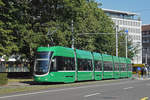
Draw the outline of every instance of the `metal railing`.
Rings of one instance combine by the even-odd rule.
[[[13,62],[0,62],[0,72],[30,72],[30,64],[22,62],[23,63]]]

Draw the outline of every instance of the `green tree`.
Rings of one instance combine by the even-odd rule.
[[[38,32],[42,34],[45,40],[41,42],[41,45],[50,44],[50,46],[55,45],[59,45],[64,46],[71,47],[72,43],[72,38],[71,25],[72,20],[74,21],[73,25],[75,37],[75,46],[76,48],[98,52],[106,52],[109,54],[114,54],[115,49],[114,40],[115,36],[113,35],[83,35],[81,34],[88,33],[113,33],[114,31],[113,27],[113,23],[110,18],[107,17],[104,13],[99,7],[99,4],[93,0],[88,1],[84,0],[47,0],[43,1],[39,0],[32,0],[31,4],[30,2],[30,7],[32,11],[31,16],[33,20],[32,22],[32,26],[33,32]],[[54,35],[49,35],[50,37],[46,36],[46,32],[47,33],[49,29],[51,33],[52,32],[56,30],[57,29],[57,30]]]
[[[13,32],[12,29],[13,21],[12,23],[13,19],[13,16],[11,16],[13,12],[16,9],[13,9],[12,4],[11,2],[7,2],[7,0],[6,1],[4,0],[5,1],[0,0],[0,19],[1,17],[0,24],[0,41],[1,39],[0,44],[0,56],[6,55],[7,57],[11,55],[14,52],[18,51],[17,44],[16,46],[15,41],[16,37],[15,37]]]
[[[73,19],[73,31],[75,38],[75,48],[104,53],[115,55],[115,35],[110,33],[115,33],[114,25],[111,19],[105,15],[103,11],[99,8],[100,4],[99,4],[94,0],[20,0],[22,1],[14,0],[0,0],[0,18],[1,16],[0,25],[0,34],[1,32],[0,39],[1,37],[0,46],[0,55],[10,55],[14,53],[22,56],[22,59],[26,59],[32,63],[35,57],[36,50],[38,46],[51,46],[58,45],[62,46],[71,47],[72,43],[72,38],[71,23]],[[124,56],[121,51],[124,50],[124,46],[120,45],[119,48],[119,55]],[[109,34],[94,34],[92,33],[107,33]],[[90,35],[83,35],[86,33],[91,33]],[[121,36],[120,39],[121,42]]]

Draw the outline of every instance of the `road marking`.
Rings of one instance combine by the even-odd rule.
[[[27,93],[14,95],[4,96],[0,97],[0,99],[3,98],[7,98],[18,97],[22,96],[33,95],[46,93],[51,92],[57,92],[71,90],[76,89],[89,88],[98,87],[105,86],[118,85],[129,83],[128,80],[127,82],[113,83],[106,84],[100,85],[94,85],[84,86],[76,87],[72,88],[74,87],[70,88],[60,89],[55,90],[51,90],[38,92]],[[137,81],[131,81],[133,82],[129,82],[131,83],[135,83]]]
[[[148,100],[150,98],[147,97],[143,97],[145,98],[141,98],[140,100]]]
[[[134,87],[128,87],[126,88],[122,88],[125,90],[132,89]]]
[[[102,93],[95,93],[93,94],[86,95],[83,97],[87,97],[94,96]]]

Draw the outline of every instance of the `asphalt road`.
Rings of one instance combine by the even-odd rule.
[[[36,91],[29,93],[18,93],[2,96],[0,96],[0,100],[140,100],[145,97],[146,97],[150,98],[150,80],[136,80],[126,79],[123,79],[119,80],[103,82],[98,82],[94,84],[90,85],[84,85],[76,87],[70,87],[50,89],[40,91]]]

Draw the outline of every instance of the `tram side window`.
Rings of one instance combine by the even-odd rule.
[[[121,71],[123,71],[123,64],[119,64],[121,65]]]
[[[122,65],[122,71],[124,71],[124,67],[125,67],[123,63]]]
[[[121,71],[126,71],[126,64],[122,63],[121,66]]]
[[[113,69],[112,65],[109,63],[109,71],[112,71]]]
[[[104,71],[113,71],[113,66],[112,62],[110,62],[104,61]]]
[[[120,71],[122,71],[122,64],[120,64]]]
[[[132,71],[132,65],[130,63],[130,71]]]
[[[132,65],[130,64],[128,64],[128,71],[132,71]]]
[[[120,66],[118,62],[117,67],[117,71],[120,71]]]
[[[128,70],[127,69],[126,67],[128,66],[125,64],[124,65],[124,71]]]
[[[102,61],[94,61],[95,69],[95,71],[101,71],[102,69]]]
[[[104,71],[108,71],[108,66],[106,62],[104,62]]]
[[[119,71],[119,63],[115,63],[115,69],[113,70],[118,71]]]
[[[75,63],[74,58],[68,57],[57,56],[56,59],[56,66],[57,70],[65,70],[63,71],[70,70],[75,70]]]
[[[86,59],[78,59],[78,70],[81,71],[92,71],[93,70],[92,65],[92,60]]]
[[[93,70],[92,61],[93,60],[87,60],[88,68],[87,69],[88,71],[92,71]]]
[[[129,71],[129,67],[130,67],[127,63],[126,65],[126,71]]]
[[[120,71],[120,64],[118,62],[118,71]]]
[[[57,71],[57,68],[56,65],[57,67],[56,62],[56,57],[54,57],[51,62],[50,69],[50,71]]]

